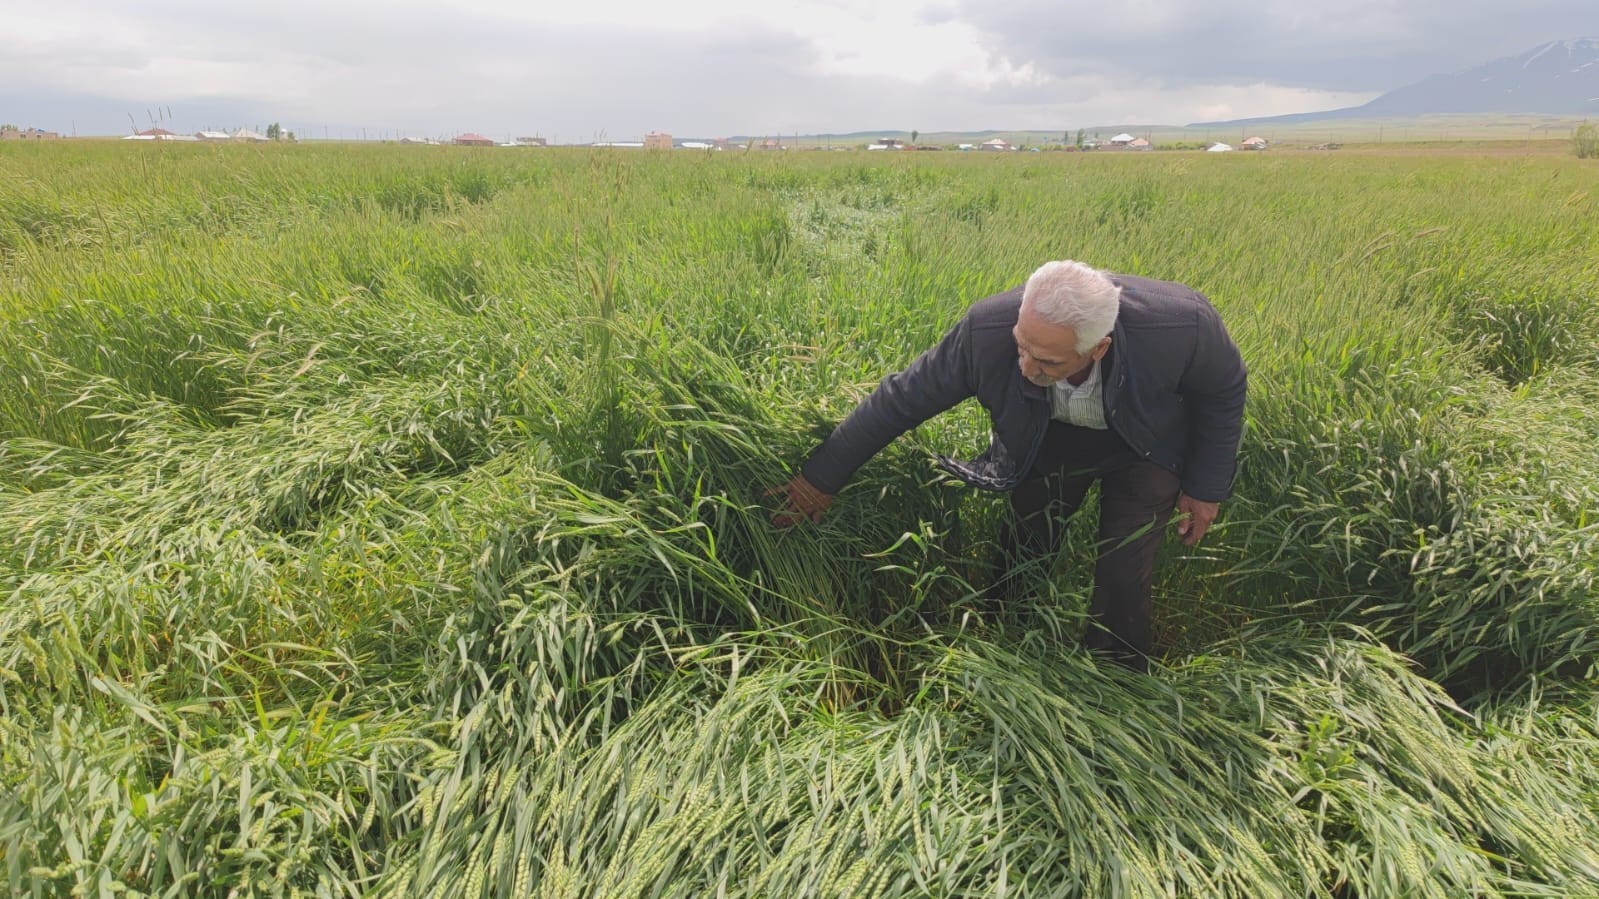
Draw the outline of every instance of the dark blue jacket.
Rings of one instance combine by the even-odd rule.
[[[1108,424],[1140,455],[1179,476],[1182,491],[1195,499],[1218,502],[1228,497],[1233,486],[1246,392],[1246,369],[1218,314],[1202,294],[1179,284],[1131,276],[1111,275],[1122,291],[1110,349],[1101,362],[1102,393]],[[899,435],[974,395],[992,417],[992,444],[980,457],[964,463],[940,455],[939,466],[972,486],[999,491],[1010,491],[1028,476],[1053,414],[1048,389],[1031,384],[1021,375],[1014,333],[1023,290],[1019,287],[977,302],[945,337],[903,371],[883,378],[875,389],[810,456],[800,470],[818,490],[836,494],[858,468]]]

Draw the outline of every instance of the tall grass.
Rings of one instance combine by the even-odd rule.
[[[1588,896],[1599,890],[1599,725],[1595,702],[1599,473],[1597,172],[1569,158],[1204,157],[728,156],[318,147],[250,147],[0,146],[0,869],[17,895],[577,895]],[[1214,299],[1250,362],[1252,387],[1237,495],[1198,550],[1169,550],[1156,577],[1163,659],[1152,677],[1105,668],[1076,650],[1090,580],[1091,522],[1079,522],[1033,601],[999,607],[982,599],[1002,504],[937,476],[930,454],[981,449],[988,425],[974,407],[929,422],[866,467],[820,526],[773,530],[762,497],[882,374],[908,363],[975,298],[1015,285],[1042,259],[1066,257],[1192,283]]]

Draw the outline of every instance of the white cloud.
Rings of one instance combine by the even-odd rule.
[[[968,23],[938,17],[942,5],[928,0],[879,0],[873,3],[847,3],[834,0],[800,0],[757,7],[746,0],[698,0],[670,3],[617,0],[552,5],[469,0],[462,7],[481,15],[533,27],[605,27],[659,32],[666,41],[682,35],[770,31],[787,34],[811,44],[818,52],[810,70],[813,74],[888,78],[919,83],[941,75],[953,75],[965,82],[981,85],[1031,78],[1029,67],[1012,65],[984,48],[981,33]],[[412,2],[410,7],[423,10],[428,5]]]
[[[1079,127],[1118,125],[1181,125],[1191,122],[1294,113],[1358,105],[1372,98],[1370,93],[1326,92],[1267,84],[1240,85],[1218,84],[1167,85],[1156,80],[1126,73],[1104,73],[1045,79],[1033,86],[1007,91],[989,91],[981,95],[980,108],[999,111],[1007,127],[1031,130],[1062,131]],[[965,115],[975,117],[979,111],[963,107],[974,98],[967,97],[955,108]]]

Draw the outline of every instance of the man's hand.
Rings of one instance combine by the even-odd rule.
[[[771,522],[778,527],[788,527],[807,519],[818,524],[834,497],[817,489],[801,474],[796,473],[786,484],[766,491],[766,495],[780,495],[784,497],[783,507],[771,514]]]
[[[1178,509],[1181,517],[1176,528],[1185,546],[1194,546],[1201,540],[1218,514],[1219,504],[1195,499],[1181,492],[1178,503]]]

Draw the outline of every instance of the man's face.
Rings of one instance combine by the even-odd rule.
[[[1058,381],[1083,371],[1105,354],[1111,344],[1111,337],[1105,337],[1086,354],[1077,352],[1077,336],[1073,328],[1052,323],[1037,314],[1024,302],[1013,332],[1018,348],[1020,370],[1024,377],[1036,386],[1047,387]]]

